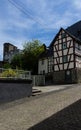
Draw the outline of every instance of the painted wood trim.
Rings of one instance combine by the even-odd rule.
[[[68,56],[70,48],[71,44],[71,41],[69,41],[69,45],[67,53]]]
[[[69,67],[71,60],[71,56],[73,55],[70,55],[67,67],[68,70],[69,68]]]
[[[60,72],[59,62],[58,64],[57,58],[56,57],[56,59],[57,65]]]
[[[76,58],[75,51],[75,40],[73,38],[73,49],[74,61],[74,68],[76,68],[76,62],[75,64],[76,59],[74,58]]]

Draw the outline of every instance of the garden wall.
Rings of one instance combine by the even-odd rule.
[[[32,94],[32,80],[17,79],[0,79],[0,104],[2,102],[6,102],[18,99],[31,96]]]

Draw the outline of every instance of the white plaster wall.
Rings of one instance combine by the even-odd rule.
[[[70,62],[69,64],[69,68],[74,68],[74,62]]]
[[[59,56],[62,56],[62,51],[58,51]]]
[[[78,50],[76,47],[75,50],[75,54],[77,54],[81,55],[81,50]]]
[[[70,44],[70,41],[67,42],[67,47],[69,47],[69,43],[71,48],[73,45],[73,39]]]
[[[62,43],[62,40],[60,38],[59,43]]]
[[[58,50],[58,45],[56,45],[56,49]]]
[[[81,57],[80,59],[77,55],[76,60],[76,61],[81,62]]]
[[[71,48],[70,47],[69,52],[68,54],[72,54],[73,52],[73,48]],[[67,55],[68,49],[64,49],[66,50],[63,50],[64,55]]]
[[[66,50],[63,50],[63,54],[66,55],[67,55],[67,53],[68,49],[64,49]]]
[[[62,63],[62,57],[60,57],[60,63]]]
[[[71,37],[67,37],[67,40],[72,40],[72,38]]]
[[[54,45],[58,44],[58,41],[55,41]]]
[[[62,49],[62,45],[60,43],[59,45],[59,50],[61,50]]]
[[[60,70],[58,69],[58,65],[55,65],[55,71],[56,71]]]
[[[63,42],[67,41],[65,40],[67,39],[63,38]]]
[[[39,60],[38,65],[38,74],[41,74],[41,70],[42,72],[45,71],[45,73],[48,73],[48,59],[44,59],[44,64],[42,64],[42,60]]]
[[[81,68],[81,58],[77,56],[76,59],[76,66],[77,68]]]
[[[72,54],[71,57],[70,61],[73,61],[74,58]],[[68,55],[68,60],[69,62],[70,55]]]
[[[58,65],[60,66],[60,70],[63,70],[63,65],[62,64]]]
[[[59,35],[59,39],[61,39],[61,35]]]
[[[60,32],[65,33],[65,31],[63,30]]]
[[[66,71],[67,67],[68,63],[64,64],[64,68]]]
[[[73,52],[73,48],[70,48],[69,50],[69,54],[72,54]]]
[[[55,52],[54,55],[54,57],[58,57],[57,52]]]
[[[56,51],[55,47],[53,48],[54,52]]]
[[[55,58],[54,60],[54,64],[56,64],[57,63]]]
[[[77,61],[76,64],[77,69],[79,66]]]

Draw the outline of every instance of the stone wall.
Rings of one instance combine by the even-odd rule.
[[[81,83],[81,69],[79,68],[76,69],[77,77],[77,82],[80,83]]]
[[[78,81],[77,77],[78,79],[77,74],[77,69],[76,68],[71,70],[72,79],[72,83],[77,83]]]
[[[53,81],[54,83],[58,83],[59,84],[64,83],[65,79],[65,71],[57,71],[59,72],[54,72],[53,75]]]
[[[70,69],[71,75],[71,80],[67,80],[69,81],[67,83],[65,76],[65,71],[59,71],[47,74],[48,75],[37,75],[33,76],[33,85],[36,86],[48,85],[55,84],[63,84],[72,83],[76,83],[81,82],[81,69],[76,68],[74,69]]]
[[[73,69],[69,70],[71,71],[71,80],[67,82],[65,78],[65,71],[61,71],[55,72],[53,74],[53,82],[58,84],[65,83],[77,83],[79,78],[80,81],[81,77],[81,70]]]
[[[23,80],[1,80],[0,78],[0,104],[2,102],[6,102],[19,99],[21,98],[28,97],[32,95],[32,80],[25,80],[27,81]]]
[[[53,83],[53,73],[49,73],[45,75],[45,85],[52,85]]]

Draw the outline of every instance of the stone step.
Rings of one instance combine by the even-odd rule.
[[[32,96],[40,95],[42,92],[42,91],[37,89],[33,89],[32,92]]]

